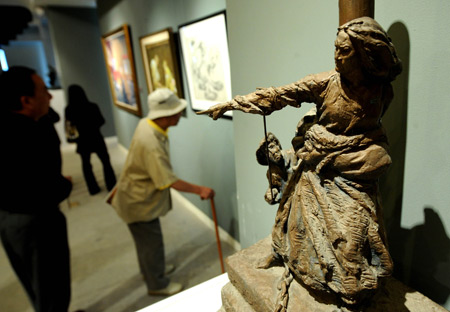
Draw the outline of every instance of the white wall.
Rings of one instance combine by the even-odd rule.
[[[60,120],[55,124],[55,128],[57,132],[61,142],[61,148],[63,148],[67,145],[75,145],[73,144],[68,144],[65,135],[64,123],[65,117],[65,109],[66,105],[65,94],[63,89],[55,89],[53,90],[49,90],[50,94],[52,95],[51,106],[58,114],[60,116]]]

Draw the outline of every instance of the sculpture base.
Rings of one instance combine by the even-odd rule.
[[[256,269],[257,265],[271,253],[271,237],[267,238],[248,248],[242,250],[226,259],[227,271],[230,282],[222,288],[222,306],[219,312],[274,312],[278,293],[277,285],[284,271],[284,267],[274,267],[267,269]],[[377,311],[386,311],[443,312],[448,311],[420,293],[408,287],[394,278],[387,278],[384,284],[366,305],[358,308],[343,306],[339,299],[333,294],[311,292],[294,279],[289,287],[289,299],[287,311],[317,312],[358,311],[372,312]]]

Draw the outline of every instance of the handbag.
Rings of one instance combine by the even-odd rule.
[[[67,142],[72,143],[76,143],[79,137],[79,133],[77,128],[70,120],[66,120],[65,123],[65,130],[66,138]]]

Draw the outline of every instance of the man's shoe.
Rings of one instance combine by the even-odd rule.
[[[183,287],[182,284],[173,282],[170,282],[168,286],[164,288],[156,290],[148,290],[148,294],[150,295],[161,296],[170,296],[175,294],[181,291]]]
[[[173,264],[166,264],[165,267],[164,275],[167,275],[173,272],[176,268],[177,267]],[[145,280],[145,278],[143,274],[141,272],[142,279]]]
[[[164,274],[167,275],[171,273],[175,270],[176,266],[173,264],[166,264],[165,266],[165,270]]]

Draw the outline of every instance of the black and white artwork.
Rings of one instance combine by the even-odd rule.
[[[183,57],[183,61],[186,73],[191,105],[194,111],[199,111],[204,110],[215,104],[225,102],[230,100],[232,96],[229,59],[225,17],[225,12],[220,13],[179,27],[179,33]],[[227,112],[226,116],[231,117],[231,112]]]

